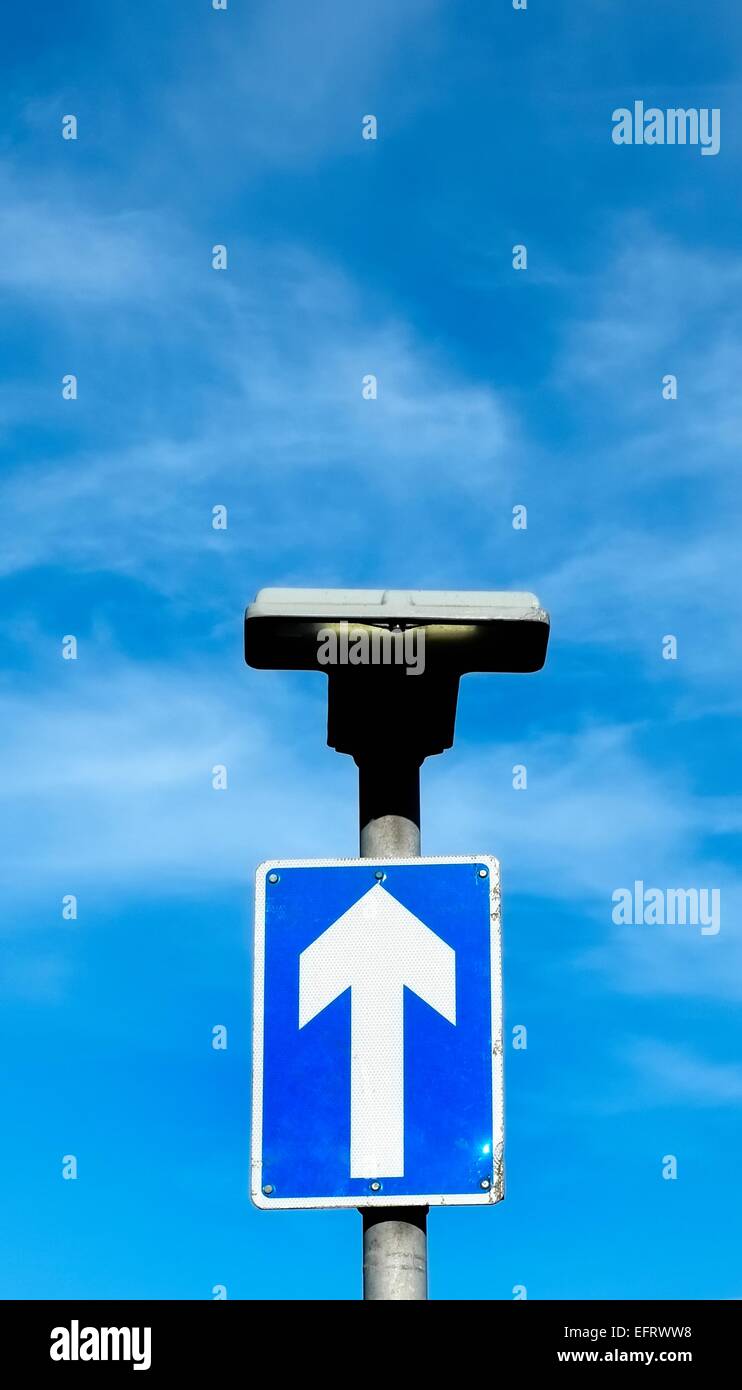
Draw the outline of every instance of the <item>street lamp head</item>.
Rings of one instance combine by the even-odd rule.
[[[324,670],[328,677],[328,744],[353,756],[360,765],[381,755],[403,756],[418,765],[424,758],[452,746],[459,680],[464,672],[533,672],[544,666],[550,621],[534,594],[521,592],[361,590],[282,588],[261,590],[245,614],[245,657],[248,664],[259,669]]]
[[[544,665],[549,632],[549,617],[532,593],[520,592],[263,588],[245,613],[245,657],[248,664],[261,669],[318,669],[339,666],[407,665],[404,655],[415,648],[410,636],[415,632],[425,652],[425,669],[460,675],[466,672],[534,672]],[[373,661],[375,635],[377,653],[401,651],[401,661]],[[407,641],[382,642],[381,633],[411,634]],[[330,660],[330,633],[336,634],[338,661]],[[363,661],[364,637],[370,660]]]

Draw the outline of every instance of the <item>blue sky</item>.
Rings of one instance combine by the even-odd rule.
[[[252,868],[263,858],[356,853],[355,766],[324,747],[325,683],[316,676],[249,672],[242,660],[242,609],[260,585],[279,584],[533,589],[552,614],[552,647],[542,675],[464,680],[455,750],[423,767],[423,851],[497,854],[503,864],[506,1026],[527,1025],[528,1051],[506,1049],[507,1199],[498,1209],[433,1212],[429,1221],[432,1297],[506,1299],[522,1284],[531,1298],[739,1297],[742,941],[740,935],[738,686],[742,652],[734,587],[740,541],[740,12],[732,1],[531,0],[525,13],[503,0],[377,0],[373,6],[234,0],[220,13],[206,0],[72,0],[62,8],[45,0],[6,15],[0,130],[0,288],[4,310],[0,411],[4,536],[0,619],[5,881],[0,1022],[5,1069],[2,1296],[208,1298],[218,1283],[234,1298],[356,1298],[360,1291],[360,1218],[354,1213],[257,1213],[247,1199]],[[614,926],[611,893],[633,883],[721,888],[722,930]],[[721,150],[613,145],[611,112],[634,103],[721,109]],[[528,765],[528,791],[512,790],[512,764]],[[62,921],[61,898],[78,895],[78,922]],[[78,1156],[78,1181],[61,1180],[62,1155]],[[228,245],[228,271],[211,269],[213,244]],[[512,270],[513,244],[528,245],[528,271]],[[210,1048],[213,1025],[229,1027],[227,1052]],[[211,789],[213,764],[228,766],[228,791]],[[61,139],[61,117],[78,115],[78,140]],[[211,529],[213,505],[229,507],[228,531]],[[63,635],[77,635],[78,661],[61,660]],[[64,374],[78,375],[78,400],[61,399]],[[361,399],[365,373],[378,375],[378,400]],[[678,375],[678,400],[662,399],[664,374]],[[514,505],[528,505],[528,531],[512,529]],[[376,142],[360,139],[366,113],[380,122]],[[677,635],[678,660],[662,660],[663,635]],[[678,1180],[661,1178],[665,1154],[677,1156]]]

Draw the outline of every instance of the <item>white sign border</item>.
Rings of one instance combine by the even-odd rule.
[[[435,1206],[494,1205],[504,1198],[504,1095],[500,864],[493,855],[477,855],[398,858],[268,859],[256,868],[254,923],[252,1127],[250,1171],[250,1196],[254,1205],[262,1210]],[[479,1193],[447,1194],[360,1194],[356,1196],[295,1198],[265,1195],[263,1191],[262,1140],[264,1033],[265,943],[265,883],[268,872],[288,868],[379,866],[384,867],[425,865],[426,864],[480,864],[489,866],[491,1021],[492,1053],[492,1156],[490,1188]]]

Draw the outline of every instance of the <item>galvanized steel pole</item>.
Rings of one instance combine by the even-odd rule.
[[[360,855],[366,858],[407,858],[420,856],[420,760],[403,762],[399,755],[387,760],[380,754],[374,759],[357,760],[359,768]],[[366,1301],[427,1300],[427,1207],[376,1207],[363,1209],[363,1296]]]

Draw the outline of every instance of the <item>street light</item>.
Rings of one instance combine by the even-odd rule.
[[[550,621],[533,594],[521,592],[491,592],[303,589],[262,589],[245,614],[245,653],[247,664],[260,669],[323,669],[329,678],[328,744],[360,761],[368,751],[378,752],[378,741],[422,759],[452,746],[459,678],[466,672],[533,672],[544,666]],[[424,648],[424,663],[411,672],[403,656],[415,637]],[[335,631],[346,640],[338,645],[339,660],[328,660],[323,635]],[[362,647],[365,636],[367,660],[352,661],[353,647]],[[397,645],[380,639],[395,636]]]
[[[442,752],[453,744],[459,680],[465,672],[528,673],[543,668],[549,635],[549,617],[531,592],[510,592],[262,588],[245,614],[245,659],[250,666],[261,669],[324,671],[328,678],[328,745],[353,757],[359,768],[360,855],[365,858],[406,858],[420,856],[420,766],[426,757]],[[427,1298],[426,1208],[364,1209],[364,1298]]]

